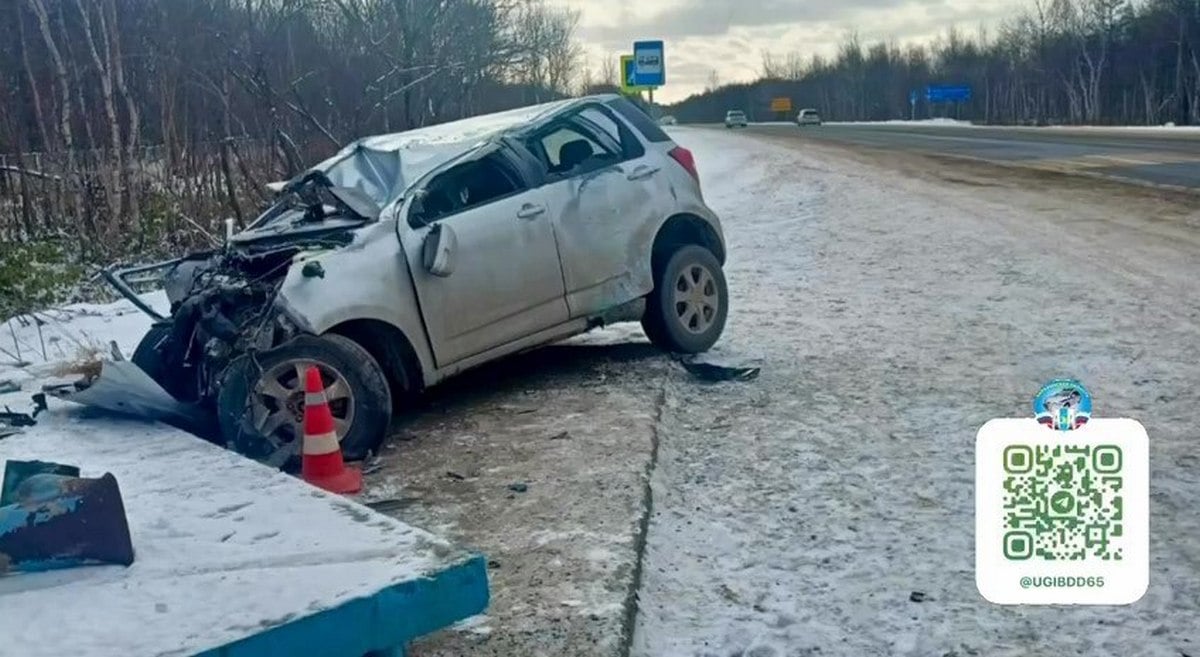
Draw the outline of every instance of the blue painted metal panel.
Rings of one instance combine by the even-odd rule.
[[[476,556],[429,577],[400,583],[386,588],[375,595],[346,603],[337,607],[292,621],[281,620],[278,626],[242,640],[201,653],[198,657],[294,657],[298,655],[319,655],[331,657],[361,657],[372,652],[403,655],[404,645],[414,639],[446,627],[485,610],[489,600],[485,558]]]

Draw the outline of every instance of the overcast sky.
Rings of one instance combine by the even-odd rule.
[[[1001,19],[1011,16],[1033,0],[550,0],[555,4],[580,10],[579,36],[586,46],[588,66],[598,75],[604,56],[631,53],[633,40],[662,38],[666,43],[667,86],[656,92],[656,100],[672,102],[704,89],[714,69],[722,83],[755,78],[760,70],[764,49],[782,55],[795,50],[808,57],[814,53],[833,54],[840,39],[853,30],[865,41],[893,38],[901,43],[931,40],[951,26],[974,33],[981,25],[993,29]]]

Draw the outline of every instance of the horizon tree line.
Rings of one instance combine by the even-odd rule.
[[[1032,0],[1027,7],[994,30],[968,35],[953,27],[931,44],[900,45],[894,41],[863,42],[856,33],[847,35],[832,56],[805,55],[798,51],[763,54],[760,78],[754,82],[718,85],[715,76],[706,90],[670,107],[670,111],[683,121],[716,121],[730,108],[742,107],[754,118],[767,118],[771,98],[789,96],[797,107],[814,107],[830,120],[859,121],[949,116],[973,121],[1002,124],[1200,124],[1200,0]],[[929,105],[923,91],[932,84],[965,85],[972,87],[972,99],[959,105]],[[909,105],[910,92],[918,93],[917,107]]]

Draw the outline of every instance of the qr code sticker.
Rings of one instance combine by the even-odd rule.
[[[1117,561],[1122,560],[1123,514],[1123,496],[1122,451],[1117,445],[1036,445],[1014,444],[1005,448],[1003,458],[1003,555],[1010,560],[1082,561],[1093,559]]]

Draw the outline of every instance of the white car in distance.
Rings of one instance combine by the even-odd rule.
[[[819,113],[814,109],[802,109],[798,114],[796,120],[798,126],[820,126],[822,122]]]

